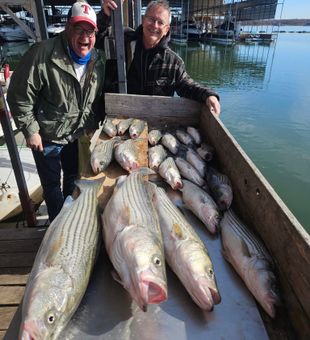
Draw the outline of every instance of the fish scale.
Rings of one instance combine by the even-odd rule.
[[[149,199],[147,200],[141,199],[149,196],[146,187],[143,183],[142,175],[138,173],[135,173],[130,176],[130,178],[126,181],[124,198],[131,206],[131,211],[134,215],[132,220],[133,220],[140,224],[144,224],[148,226],[155,227],[154,230],[156,232],[160,231],[158,219],[156,217],[156,213]]]
[[[230,227],[243,239],[245,240],[249,248],[249,251],[254,251],[254,254],[257,255],[264,257],[271,263],[273,262],[271,257],[262,244],[250,231],[244,224],[237,220],[236,216],[235,216],[231,210],[228,210],[226,214],[225,215],[230,223]]]

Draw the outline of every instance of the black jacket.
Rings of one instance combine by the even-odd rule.
[[[170,33],[161,39],[160,43],[152,49],[144,49],[142,39],[142,24],[135,31],[131,30],[125,30],[125,45],[127,68],[127,92],[131,94],[137,94],[167,96],[173,96],[175,92],[180,96],[195,100],[199,102],[204,102],[208,96],[215,95],[219,100],[219,96],[209,88],[201,85],[190,78],[185,69],[185,65],[183,61],[168,45],[170,38]],[[109,51],[105,53],[113,59],[108,59],[106,63],[105,86],[105,92],[118,92],[117,72],[115,56]],[[106,39],[108,34],[107,26],[109,18],[102,13],[97,17],[99,32],[97,39],[96,47],[101,48],[106,48],[108,44],[104,44],[104,39]]]

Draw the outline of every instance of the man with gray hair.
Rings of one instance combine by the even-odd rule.
[[[168,46],[170,35],[171,11],[168,2],[164,0],[155,0],[148,3],[142,23],[135,31],[131,30],[125,30],[125,42],[127,78],[127,91],[131,94],[136,94],[166,96],[173,96],[175,92],[180,96],[206,103],[210,110],[216,114],[220,114],[220,109],[219,96],[211,89],[196,82],[187,74],[183,60]],[[115,10],[117,6],[114,0],[104,0],[102,8],[97,17],[99,33],[97,37],[96,47],[105,49],[107,59],[105,81],[105,92],[118,92],[118,83],[116,58],[111,51],[106,48],[110,45],[105,43],[108,33],[108,28],[110,21],[111,11]]]

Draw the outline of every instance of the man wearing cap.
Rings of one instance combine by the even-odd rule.
[[[72,194],[75,180],[78,176],[78,146],[77,139],[86,130],[94,129],[100,117],[98,117],[99,103],[103,85],[104,65],[94,49],[97,28],[96,19],[96,14],[90,5],[85,2],[75,2],[69,12],[67,25],[64,32],[53,38],[34,44],[22,58],[12,77],[8,91],[7,98],[15,123],[23,133],[26,139],[27,146],[32,149],[41,182],[48,211],[50,222],[54,219],[62,207],[65,197]],[[62,190],[61,188],[61,170],[63,174]]]

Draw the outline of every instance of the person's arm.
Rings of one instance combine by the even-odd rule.
[[[33,45],[26,53],[13,73],[8,90],[7,99],[12,115],[17,127],[25,135],[27,146],[34,150],[41,151],[43,150],[41,136],[38,134],[40,129],[34,113],[34,109],[40,89],[41,84],[39,70],[37,61],[35,57],[37,52],[36,45]]]
[[[117,4],[112,0],[105,0],[103,1],[101,10],[97,13],[97,23],[98,31],[96,39],[95,47],[100,49],[104,49],[105,47],[105,37],[109,35],[108,28],[110,27],[112,10],[114,10],[117,8]]]

